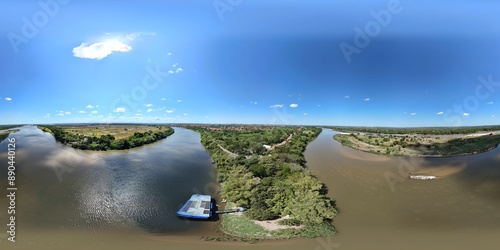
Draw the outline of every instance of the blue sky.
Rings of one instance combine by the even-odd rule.
[[[500,124],[500,21],[498,1],[411,1],[407,0],[371,1],[229,1],[225,0],[175,1],[118,1],[45,0],[37,1],[8,0],[0,2],[0,65],[0,124],[100,122],[175,123],[226,123],[385,126],[459,126]]]

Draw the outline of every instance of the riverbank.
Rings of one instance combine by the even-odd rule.
[[[97,125],[78,125],[67,126],[63,125],[59,126],[37,126],[43,131],[52,134],[57,141],[77,149],[97,151],[117,150],[121,150],[133,148],[152,143],[166,138],[174,133],[172,127],[156,125],[121,125],[116,124],[104,125]]]
[[[210,153],[215,162],[218,173],[217,179],[221,186],[221,198],[225,199],[235,206],[249,208],[243,214],[222,214],[218,229],[222,234],[221,238],[211,240],[224,240],[253,241],[267,239],[285,239],[299,237],[313,237],[328,236],[336,234],[331,222],[336,216],[335,201],[326,196],[326,187],[305,168],[305,160],[303,154],[307,145],[322,131],[318,128],[306,127],[284,127],[280,128],[268,127],[250,128],[234,130],[218,130],[193,126],[189,128],[199,132],[201,136],[201,142]],[[271,145],[285,141],[280,146],[268,151],[263,145]],[[238,152],[238,156],[234,157],[223,150],[224,148],[232,152]],[[251,141],[256,142],[253,146],[246,143]]]
[[[16,132],[20,130],[17,129],[9,129],[3,132],[0,132],[0,142],[7,138],[10,134]]]
[[[486,152],[491,150],[497,148],[500,142],[500,134],[497,132],[491,132],[487,133],[478,133],[462,135],[449,135],[445,136],[433,135],[410,135],[400,134],[396,135],[363,133],[342,133],[334,135],[334,139],[338,141],[344,145],[360,151],[384,155],[418,157],[447,157],[471,155]]]

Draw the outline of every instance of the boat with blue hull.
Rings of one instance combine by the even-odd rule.
[[[182,208],[177,211],[177,215],[180,217],[196,219],[209,219],[212,215],[212,207],[211,196],[209,195],[193,194],[189,200],[184,204]]]

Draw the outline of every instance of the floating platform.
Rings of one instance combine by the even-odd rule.
[[[187,218],[202,219],[209,219],[212,215],[212,207],[211,196],[209,195],[194,194],[184,205],[182,208],[177,211],[177,216]]]

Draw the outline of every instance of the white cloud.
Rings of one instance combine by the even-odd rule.
[[[182,115],[186,116],[189,114],[185,113]]]
[[[469,116],[469,113],[463,113],[464,116]]]
[[[271,105],[270,108],[282,108],[285,106],[282,104],[274,104],[276,105]]]
[[[494,103],[490,101],[491,102],[486,103],[489,105],[492,105]]]
[[[170,109],[165,111],[168,113],[173,113],[176,111],[174,109]]]
[[[175,63],[171,66],[173,67],[177,67],[178,65],[178,63]]]
[[[95,114],[99,112],[95,110],[90,112],[93,114]]]
[[[414,113],[409,114],[412,116],[415,116],[417,114],[413,112]]]
[[[64,113],[58,113],[57,116],[64,116]]]
[[[97,108],[99,108],[99,105],[94,106]]]
[[[250,101],[251,104],[257,105],[258,104],[257,101]]]
[[[167,52],[167,56],[170,56],[174,53],[169,52],[168,54]]]
[[[289,105],[291,108],[296,108],[300,105],[293,103]]]
[[[364,98],[366,99],[363,99],[363,101],[370,101],[372,99],[368,98]]]
[[[175,72],[173,70],[169,70],[168,72],[169,74],[173,74]]]
[[[122,107],[120,107],[116,108],[113,112],[123,113],[127,110],[126,109]]]
[[[344,98],[349,99],[351,97],[349,95],[345,95]]]
[[[177,68],[176,71],[176,73],[182,72],[184,70],[181,68]]]
[[[182,102],[182,100],[177,100],[178,103]]]
[[[147,111],[148,113],[153,111],[153,109],[148,109]]]
[[[147,104],[144,106],[148,107],[152,107],[154,105],[152,104]]]
[[[165,101],[167,99],[165,98],[161,98],[162,101]]]
[[[71,115],[71,112],[67,112],[69,111],[63,113],[66,115]]]
[[[86,108],[93,109],[95,107],[93,106],[89,104],[89,105],[86,106]]]
[[[13,99],[9,97],[8,97],[3,98],[7,101],[11,101]]]
[[[121,42],[114,40],[110,40],[112,41],[100,42],[92,44],[82,43],[80,46],[73,48],[73,52],[74,56],[80,58],[95,59],[100,60],[106,57],[114,52],[126,52],[131,51],[132,47],[128,45]]]
[[[445,113],[442,111],[439,112],[437,112],[437,115],[441,115]]]
[[[80,111],[77,113],[85,114],[87,112],[85,111]]]

